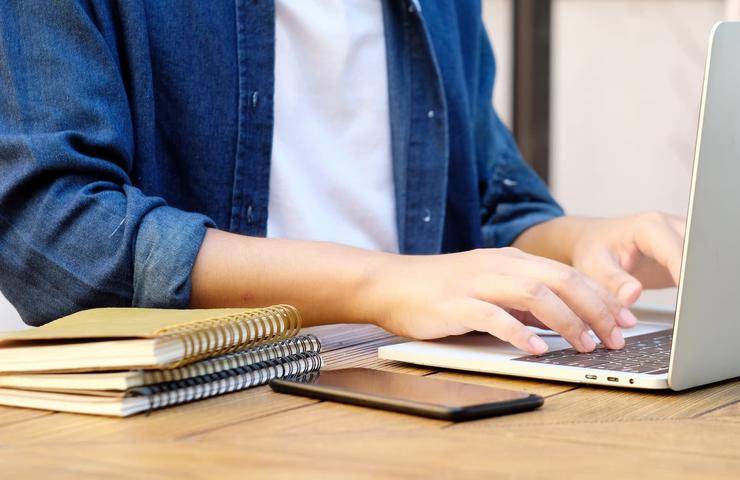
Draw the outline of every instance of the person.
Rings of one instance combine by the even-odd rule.
[[[488,332],[530,353],[544,353],[546,345],[527,325],[555,329],[581,352],[595,349],[592,330],[609,349],[625,345],[621,330],[637,322],[628,309],[645,288],[676,285],[680,268],[683,220],[654,212],[613,219],[566,217],[541,181],[523,161],[511,135],[496,114],[491,103],[495,64],[477,1],[353,0],[251,0],[192,2],[6,0],[0,4],[0,276],[0,288],[28,324],[38,325],[83,308],[110,306],[181,308],[233,307],[288,303],[298,306],[307,326],[330,322],[373,323],[402,336],[427,339],[474,331]]]

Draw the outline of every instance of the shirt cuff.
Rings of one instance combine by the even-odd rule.
[[[500,248],[512,245],[518,236],[528,229],[536,225],[564,215],[564,211],[558,205],[536,202],[523,202],[518,204],[500,205],[497,209],[497,222],[482,227],[483,239],[483,246],[489,248]]]
[[[214,222],[204,215],[187,212],[168,206],[159,206],[149,212],[142,218],[135,243],[134,260],[134,288],[132,302],[132,307],[169,308],[189,308],[192,285],[190,277],[194,263],[201,246],[207,228],[215,226]]]

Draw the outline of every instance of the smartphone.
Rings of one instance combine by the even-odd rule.
[[[362,368],[347,368],[349,369],[330,370],[269,381],[271,388],[277,392],[300,395],[319,399],[359,405],[457,422],[532,410],[541,406],[545,402],[542,397],[534,394],[448,380]]]

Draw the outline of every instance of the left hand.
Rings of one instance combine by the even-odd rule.
[[[571,261],[574,267],[588,275],[616,295],[623,305],[628,306],[633,304],[639,297],[643,289],[672,287],[678,285],[682,258],[683,240],[685,233],[685,220],[679,217],[657,212],[651,212],[626,217],[607,219],[590,219],[582,227],[580,234],[573,244]]]

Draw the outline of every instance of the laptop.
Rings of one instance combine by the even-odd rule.
[[[382,347],[377,351],[380,358],[438,367],[551,380],[630,388],[682,390],[740,376],[740,22],[721,22],[712,31],[704,78],[681,271],[675,313],[661,316],[635,310],[640,321],[636,327],[624,331],[626,342],[624,349],[616,351],[606,349],[601,345],[592,353],[578,353],[556,334],[544,335],[551,350],[540,356],[528,355],[490,335],[476,333],[430,341],[417,341]]]

